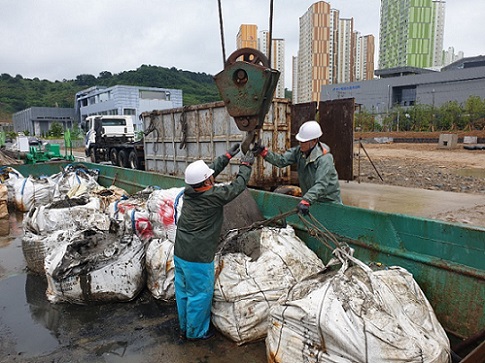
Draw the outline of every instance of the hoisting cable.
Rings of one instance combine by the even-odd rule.
[[[308,216],[311,222],[307,219],[300,215],[299,216],[301,221],[305,226],[309,234],[310,235],[320,241],[321,243],[332,251],[337,248],[343,248],[345,245],[338,241],[334,234],[332,233],[324,226],[314,217],[310,213]],[[329,241],[334,243],[335,247],[331,246]]]
[[[222,251],[229,240],[235,240],[241,235],[250,231],[258,229],[265,226],[278,224],[276,223],[282,220],[289,216],[293,215],[298,213],[298,209],[296,208],[291,210],[277,215],[271,218],[266,219],[259,221],[257,221],[246,227],[240,228],[236,230],[233,229],[226,232],[224,236],[220,239],[225,242],[219,246],[218,251]],[[231,238],[229,239],[229,235]]]
[[[226,61],[225,48],[224,33],[223,26],[223,22],[222,9],[221,0],[218,0],[219,18],[220,29],[221,41],[222,50],[223,60],[223,66],[225,66]]]
[[[273,0],[270,0],[270,16],[269,23],[270,21],[269,28],[269,41],[268,54],[268,58],[270,67],[271,69],[271,62],[272,44],[272,37],[273,19]]]

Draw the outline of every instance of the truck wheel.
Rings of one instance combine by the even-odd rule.
[[[118,153],[116,149],[117,148],[111,148],[109,152],[110,162],[111,160],[112,165],[117,166],[118,164]]]
[[[91,148],[89,152],[90,159],[92,163],[98,163],[99,161],[99,159],[96,154],[96,150],[93,148]]]
[[[118,154],[118,165],[121,167],[128,167],[128,158],[127,154],[125,150],[120,150]]]
[[[139,169],[140,167],[136,151],[132,150],[130,153],[128,158],[129,166],[132,169]]]

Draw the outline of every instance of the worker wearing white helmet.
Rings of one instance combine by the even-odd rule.
[[[341,203],[340,187],[333,157],[328,146],[318,140],[323,134],[320,126],[317,121],[311,120],[302,124],[296,137],[299,142],[299,145],[288,150],[283,154],[278,154],[271,151],[263,145],[257,144],[253,149],[254,155],[260,155],[268,162],[275,166],[282,168],[293,164],[297,164],[299,183],[302,190],[302,199],[298,205],[299,211],[304,215],[308,214],[310,205],[316,201],[327,202]]]
[[[238,174],[232,183],[226,185],[214,186],[214,179],[228,164],[230,159],[238,153],[240,144],[236,144],[228,150],[226,154],[218,157],[208,166],[203,160],[198,160],[188,165],[185,171],[185,181],[187,185],[185,189],[181,215],[178,221],[174,249],[175,279],[175,293],[180,329],[180,338],[189,340],[208,339],[214,334],[210,326],[210,318],[214,285],[214,259],[221,232],[223,219],[223,207],[243,192],[250,178],[254,155],[250,152],[242,156]]]

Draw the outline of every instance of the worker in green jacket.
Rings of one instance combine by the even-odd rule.
[[[299,145],[288,150],[283,154],[278,154],[271,151],[266,147],[260,144],[256,144],[253,149],[254,155],[261,155],[266,161],[275,166],[280,167],[285,167],[293,164],[297,164],[299,183],[302,190],[302,199],[298,205],[299,212],[304,215],[308,215],[310,205],[317,201],[324,202],[342,203],[337,172],[334,165],[334,160],[329,147],[325,144],[319,141],[319,139],[323,133],[320,126],[317,121],[312,120],[302,124],[296,137],[299,142]]]
[[[239,152],[239,144],[236,144],[223,155],[216,158],[209,166],[202,160],[195,161],[186,167],[185,174],[185,181],[187,185],[185,189],[181,215],[178,221],[174,249],[175,279],[175,293],[180,329],[180,338],[190,340],[207,339],[215,335],[210,326],[211,309],[214,286],[214,259],[219,241],[223,222],[223,207],[244,191],[250,178],[254,157],[253,153],[249,152],[241,157],[241,163],[236,179],[229,184],[214,186],[214,179],[228,164],[230,159]]]

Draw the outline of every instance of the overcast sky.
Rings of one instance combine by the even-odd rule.
[[[91,74],[97,77],[102,70],[114,73],[136,69],[143,64],[207,73],[214,75],[223,69],[223,61],[217,0],[0,0],[0,73],[7,73],[13,76],[19,74],[26,78],[38,78],[52,81],[65,79],[70,80],[81,74]],[[453,46],[456,52],[462,49],[467,57],[485,54],[485,43],[483,39],[483,15],[485,11],[485,0],[447,0],[446,11],[444,49]],[[221,0],[222,5],[226,58],[236,49],[235,40],[240,24],[256,24],[259,30],[269,30],[269,0]],[[273,38],[285,38],[286,52],[285,87],[291,88],[291,57],[297,54],[298,46],[299,19],[315,1],[309,0],[273,0],[274,6],[273,23]],[[363,35],[374,34],[378,43],[380,0],[328,0],[333,8],[340,10],[340,18],[354,18],[354,28]]]

